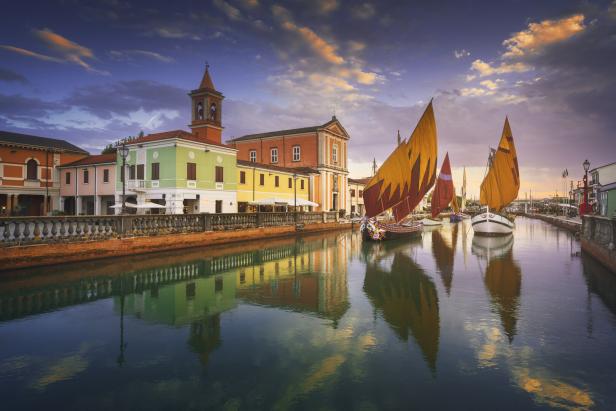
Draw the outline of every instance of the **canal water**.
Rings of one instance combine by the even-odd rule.
[[[4,274],[0,284],[0,394],[2,410],[41,409],[97,410],[288,409],[429,410],[616,409],[616,277],[580,252],[579,243],[568,233],[540,221],[517,218],[514,238],[475,238],[467,222],[424,232],[422,239],[364,244],[355,230],[215,248],[112,259]]]

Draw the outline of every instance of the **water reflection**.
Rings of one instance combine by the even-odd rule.
[[[367,244],[365,248],[371,248],[372,259],[367,259],[366,272],[364,282],[364,291],[376,309],[399,337],[404,341],[408,341],[410,333],[421,350],[424,358],[432,371],[436,371],[440,327],[439,326],[439,301],[435,285],[431,279],[409,256],[409,244],[404,242],[386,242],[382,244]]]
[[[450,296],[454,271],[454,257],[457,244],[458,231],[459,224],[454,224],[450,230],[451,235],[449,245],[445,238],[446,233],[442,235],[442,230],[435,230],[431,232],[432,247],[432,251],[436,264],[439,273],[448,296],[449,294]]]
[[[512,250],[514,241],[513,235],[499,237],[487,237],[474,235],[472,242],[472,251],[485,265],[485,271],[483,272],[484,284],[490,295],[493,308],[498,312],[505,333],[511,343],[516,333],[522,277],[520,268],[513,258]]]

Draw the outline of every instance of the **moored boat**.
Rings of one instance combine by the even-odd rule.
[[[377,241],[382,240],[419,235],[422,227],[419,223],[410,223],[401,224],[413,210],[436,181],[437,138],[436,125],[431,101],[408,140],[400,141],[396,148],[385,161],[366,185],[363,195],[366,213],[366,217],[362,222],[361,230],[364,239]],[[393,213],[395,223],[384,223],[376,220],[376,216],[390,209]]]
[[[517,198],[520,184],[516,149],[508,119],[506,118],[498,148],[491,151],[488,161],[488,171],[481,185],[480,192],[480,203],[486,206],[486,211],[475,216],[471,220],[474,232],[479,235],[494,236],[506,235],[513,232],[515,225],[512,219],[508,218],[502,211],[507,205]]]
[[[432,218],[425,218],[421,220],[422,225],[427,227],[434,226],[438,226],[442,225],[442,220],[440,220]]]

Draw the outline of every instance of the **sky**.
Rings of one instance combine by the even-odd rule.
[[[324,124],[334,113],[351,136],[348,161],[352,178],[368,176],[373,158],[379,165],[394,148],[398,129],[404,139],[410,135],[427,103],[433,99],[439,137],[439,163],[449,151],[455,182],[460,186],[462,167],[467,167],[469,195],[477,197],[490,147],[498,145],[505,117],[509,117],[517,148],[522,184],[519,197],[563,194],[563,184],[582,178],[582,162],[588,157],[592,168],[616,160],[616,0],[594,1],[549,0],[533,1],[394,1],[290,0],[280,3],[262,0],[161,1],[125,1],[51,0],[43,2],[8,2],[0,17],[0,129],[67,140],[97,154],[104,145],[130,135],[186,128],[190,120],[189,91],[198,87],[207,61],[216,88],[223,93],[223,141],[245,134]],[[567,182],[561,177],[564,168],[570,171]]]

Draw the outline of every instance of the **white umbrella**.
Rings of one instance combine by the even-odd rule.
[[[146,202],[135,205],[133,207],[141,209],[148,208],[166,208],[166,206],[151,202],[147,201]]]
[[[320,204],[311,201],[299,198],[297,200],[297,206],[307,206],[318,207],[319,205]],[[289,205],[295,205],[295,200],[290,200]]]
[[[254,205],[285,205],[289,204],[289,200],[288,199],[278,198],[267,198],[265,199],[258,200],[251,202],[249,202],[249,204]]]
[[[137,204],[127,202],[126,205],[126,207],[135,208],[137,208]],[[117,203],[114,205],[109,207],[112,208],[121,208],[123,207],[122,203]]]

